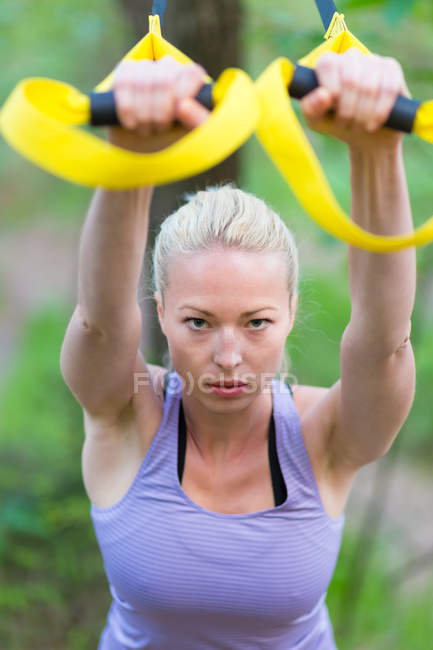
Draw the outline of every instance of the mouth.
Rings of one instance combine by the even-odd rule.
[[[236,381],[226,382],[217,382],[209,385],[216,387],[225,388],[229,388],[245,386],[245,382],[241,382],[234,380]]]

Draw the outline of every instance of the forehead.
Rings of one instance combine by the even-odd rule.
[[[258,300],[265,300],[264,305],[273,300],[278,307],[279,302],[286,301],[288,292],[286,270],[283,254],[276,252],[257,252],[234,249],[214,249],[207,251],[173,257],[169,263],[168,274],[168,285],[166,297],[174,306],[188,298],[197,298],[206,299],[207,304],[217,304],[223,300],[225,305],[230,301],[235,305],[248,305]]]

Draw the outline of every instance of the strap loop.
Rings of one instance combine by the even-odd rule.
[[[433,240],[433,217],[413,233],[393,236],[378,236],[366,231],[353,222],[340,206],[334,195],[319,161],[300,124],[292,107],[286,88],[291,85],[295,69],[294,64],[282,57],[272,63],[262,74],[256,82],[256,88],[260,99],[261,117],[257,131],[257,135],[262,145],[286,180],[299,202],[310,217],[328,233],[354,246],[376,252],[391,252],[413,246],[423,245]],[[325,49],[341,52],[359,42],[347,31],[325,43],[303,59],[303,63],[312,65]],[[420,136],[433,142],[433,128],[427,125],[429,111],[433,123],[433,101],[421,106],[416,113],[414,129]]]
[[[192,176],[213,167],[239,148],[255,129],[258,119],[258,102],[253,83],[249,76],[241,70],[230,68],[222,73],[213,88],[214,109],[205,122],[162,151],[150,154],[140,154],[116,147],[102,139],[77,127],[90,123],[90,98],[67,84],[48,79],[28,79],[19,83],[0,111],[0,131],[10,145],[23,155],[44,169],[66,180],[93,187],[100,186],[110,189],[127,189],[144,185],[161,185]],[[123,58],[131,60],[157,60],[169,54],[182,64],[191,63],[190,59],[159,35],[159,16],[151,16],[150,21],[151,31]],[[97,93],[111,90],[113,73],[96,86]]]
[[[327,40],[336,36],[343,31],[348,29],[344,19],[344,14],[337,13],[339,12],[335,13],[327,30],[324,36],[324,39]]]

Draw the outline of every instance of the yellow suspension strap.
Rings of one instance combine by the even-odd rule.
[[[253,82],[247,74],[235,68],[230,68],[224,71],[212,87],[212,101],[214,109],[206,121],[166,149],[150,154],[140,154],[117,147],[79,127],[91,123],[90,98],[68,84],[44,78],[28,78],[18,84],[0,111],[0,131],[8,143],[21,154],[47,171],[71,182],[95,187],[100,186],[110,189],[126,189],[140,186],[165,184],[189,177],[212,167],[222,161],[242,145],[254,131],[259,117],[257,98]],[[155,15],[149,16],[149,33],[125,55],[124,60],[157,60],[169,54],[182,64],[190,64],[191,60],[162,37],[158,12],[154,11]],[[113,77],[112,73],[95,88],[94,101],[98,94],[111,90]],[[165,2],[156,0],[155,6],[163,7]]]
[[[257,131],[259,140],[288,183],[299,202],[311,218],[328,233],[352,245],[376,252],[388,252],[425,244],[433,240],[433,217],[415,231],[405,235],[391,236],[380,236],[372,234],[355,224],[343,210],[334,195],[320,163],[303,130],[292,107],[287,91],[299,98],[317,86],[317,78],[313,69],[320,56],[326,51],[341,53],[354,46],[366,54],[371,53],[347,28],[342,14],[331,12],[335,5],[328,0],[316,0],[324,20],[331,18],[325,42],[300,61],[301,66],[296,67],[287,59],[282,57],[273,62],[255,82],[260,102],[261,116]],[[429,142],[433,142],[433,101],[421,104],[400,96],[386,126],[412,132]],[[294,91],[293,85],[302,87]]]

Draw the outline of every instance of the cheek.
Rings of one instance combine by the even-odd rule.
[[[170,328],[167,336],[167,340],[172,360],[179,368],[192,368],[197,365],[202,357],[209,354],[211,348],[210,337],[194,337],[185,325],[181,323]]]

